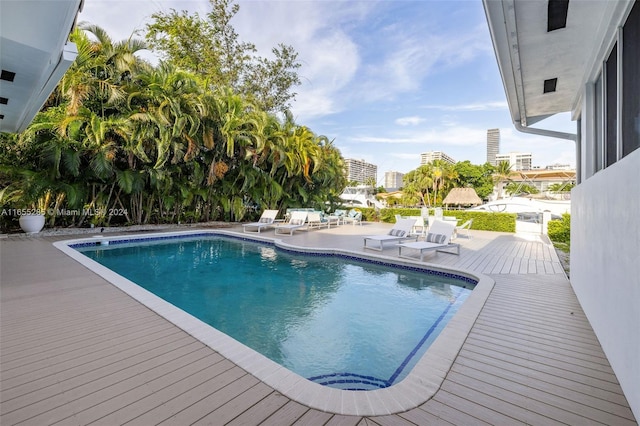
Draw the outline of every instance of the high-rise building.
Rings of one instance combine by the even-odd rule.
[[[393,171],[386,171],[385,174],[385,181],[384,186],[387,191],[393,191],[397,190],[403,186],[403,178],[404,174],[399,172]]]
[[[366,184],[372,182],[370,181],[377,182],[377,166],[373,164],[368,163],[363,160],[345,159],[345,173],[348,181],[354,181],[360,184]]]
[[[496,154],[496,166],[499,162],[506,161],[510,164],[513,171],[526,171],[532,169],[532,153],[512,152],[507,154]]]
[[[430,151],[421,154],[420,165],[423,165],[431,163],[436,160],[440,160],[451,164],[455,164],[457,162],[453,158],[441,151]]]
[[[572,170],[573,168],[568,164],[562,164],[557,163],[549,165],[548,165],[544,168],[547,170]]]
[[[487,157],[486,161],[495,167],[497,164],[496,156],[498,155],[500,148],[500,129],[496,128],[497,129],[487,129]]]

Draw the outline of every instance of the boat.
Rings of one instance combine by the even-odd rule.
[[[512,197],[491,201],[481,205],[466,210],[479,211],[498,212],[511,213],[515,213],[522,217],[529,215],[537,215],[549,210],[553,219],[560,219],[564,213],[570,213],[570,200],[544,199],[529,197]]]
[[[374,189],[372,186],[364,185],[360,185],[356,186],[350,186],[345,188],[340,196],[345,206],[354,207],[370,208],[371,207],[381,209],[385,207],[383,203],[376,199],[374,195]]]

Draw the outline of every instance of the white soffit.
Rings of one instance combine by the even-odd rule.
[[[7,104],[0,104],[0,114],[4,116],[0,121],[0,132],[18,132],[24,130],[44,103],[76,56],[75,47],[72,43],[67,43],[68,37],[82,4],[82,0],[31,0],[27,1],[4,0],[0,2],[0,68],[16,74],[13,82],[0,80],[0,97],[8,99]]]
[[[527,126],[547,116],[572,110],[581,94],[587,72],[592,68],[597,52],[601,50],[605,33],[610,27],[611,11],[617,2],[609,0],[569,0],[566,27],[547,32],[548,1],[530,0],[484,0],[484,6],[513,121]],[[543,93],[544,80],[557,78],[556,91],[549,93]]]

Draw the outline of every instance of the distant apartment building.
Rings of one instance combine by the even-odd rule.
[[[387,191],[395,191],[403,186],[403,180],[404,174],[399,172],[393,171],[385,172],[384,182],[384,186]]]
[[[496,165],[501,162],[506,161],[510,164],[513,171],[526,171],[532,169],[532,154],[530,153],[512,152],[507,154],[497,154],[495,158],[496,160]]]
[[[372,181],[377,183],[377,166],[369,163],[363,160],[345,159],[345,174],[348,181],[354,181],[360,184],[365,184]]]
[[[499,153],[500,145],[500,129],[487,129],[487,157],[486,161],[495,167],[497,164],[497,158],[496,158]]]
[[[440,160],[451,164],[455,164],[457,162],[453,158],[441,151],[430,151],[421,154],[420,165],[425,165],[431,163],[436,160]]]
[[[557,164],[546,165],[545,170],[572,170],[573,168],[568,164],[559,164],[555,163]]]

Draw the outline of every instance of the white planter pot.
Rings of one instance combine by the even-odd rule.
[[[22,215],[19,219],[19,223],[22,229],[26,233],[37,233],[41,231],[44,226],[45,220],[44,215],[34,214],[36,215]]]

